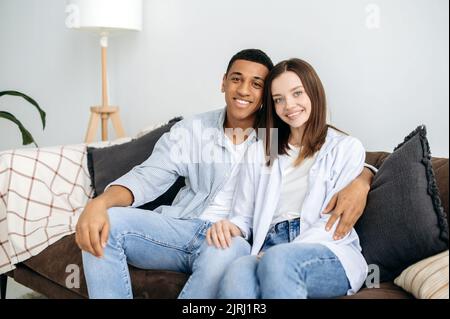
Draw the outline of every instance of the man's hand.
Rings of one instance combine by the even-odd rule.
[[[206,238],[209,245],[214,244],[217,248],[221,248],[225,249],[231,246],[231,241],[232,237],[243,236],[241,230],[236,225],[225,219],[226,220],[221,220],[213,224],[207,231]]]
[[[336,240],[342,239],[351,229],[356,223],[362,214],[366,205],[368,193],[370,189],[370,185],[373,175],[369,169],[365,168],[359,176],[343,189],[332,197],[332,198],[326,207],[323,213],[328,213],[332,212],[330,217],[325,227],[328,232],[339,218],[340,218],[339,222],[334,234],[333,239]]]
[[[102,200],[94,199],[89,202],[86,206],[80,217],[76,226],[76,242],[80,249],[88,252],[97,257],[101,257],[103,254],[103,249],[106,245],[110,228],[106,205]]]

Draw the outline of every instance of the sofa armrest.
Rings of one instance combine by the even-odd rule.
[[[93,194],[90,178],[87,167],[86,144],[36,148],[28,148],[11,150],[0,152],[0,274],[15,268],[14,264],[25,260],[37,254],[48,246],[66,235],[73,233],[80,213]]]

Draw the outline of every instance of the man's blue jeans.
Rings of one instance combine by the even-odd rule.
[[[317,298],[330,298],[345,295],[350,287],[346,274],[339,260],[334,253],[325,246],[318,244],[291,243],[300,231],[300,221],[296,219],[277,224],[270,229],[266,238],[262,250],[266,252],[260,258],[256,256],[244,256],[233,262],[225,274],[220,287],[218,297],[223,298],[249,299],[258,298],[284,298],[294,299]]]
[[[102,258],[98,258],[87,252],[83,252],[83,265],[90,298],[133,298],[128,264],[143,269],[157,269],[170,270],[192,274],[178,298],[216,298],[220,281],[225,270],[231,262],[250,253],[250,246],[244,238],[235,236],[230,249],[218,249],[208,246],[205,237],[207,229],[211,226],[211,222],[199,219],[178,219],[165,216],[151,211],[132,208],[110,208],[108,212],[110,224],[110,231],[106,247]]]

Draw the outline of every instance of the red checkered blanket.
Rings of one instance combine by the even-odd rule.
[[[36,255],[50,245],[65,236],[73,233],[79,216],[87,202],[93,196],[93,192],[87,167],[86,144],[28,149],[19,149],[0,152],[0,274],[15,269],[14,265]]]

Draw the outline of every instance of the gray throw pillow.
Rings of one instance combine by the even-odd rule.
[[[357,232],[359,236],[363,254],[368,264],[378,265],[380,272],[381,282],[391,281],[401,273],[405,268],[418,261],[448,249],[449,243],[447,219],[442,207],[431,163],[431,156],[425,126],[419,126],[386,158],[374,177],[364,213],[355,226]]]
[[[88,147],[87,152],[88,167],[94,192],[95,197],[102,194],[107,185],[128,172],[135,166],[140,164],[146,160],[151,154],[156,143],[163,134],[169,131],[174,124],[182,119],[180,116],[171,120],[166,124],[138,138],[126,143],[103,148],[98,148]],[[165,193],[155,200],[140,207],[140,208],[152,210],[162,205],[170,205],[178,192],[184,185],[184,178],[179,177],[175,183]]]

